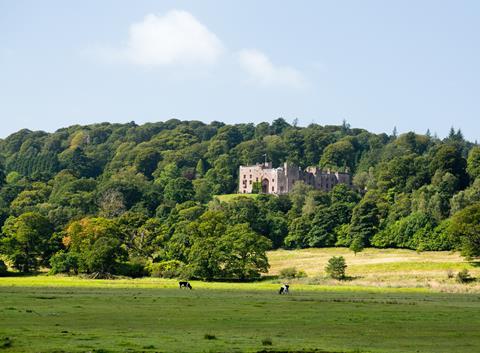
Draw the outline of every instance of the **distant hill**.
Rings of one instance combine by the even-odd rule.
[[[101,224],[120,242],[118,263],[140,258],[155,261],[177,261],[190,264],[196,238],[215,236],[216,225],[226,226],[222,234],[240,232],[258,235],[268,239],[271,247],[305,248],[310,247],[345,246],[357,252],[366,246],[407,248],[419,250],[445,250],[462,247],[474,234],[462,233],[462,224],[476,220],[480,197],[480,148],[463,138],[461,131],[452,130],[446,139],[410,132],[402,135],[376,134],[344,124],[337,126],[310,125],[306,127],[293,126],[281,118],[269,123],[228,125],[220,122],[205,123],[175,120],[141,125],[104,123],[85,126],[76,125],[51,133],[22,130],[0,141],[0,225],[4,225],[1,246],[14,257],[17,250],[19,229],[30,229],[32,236],[44,239],[34,256],[34,265],[48,265],[53,253],[71,249],[69,227],[75,221],[87,228]],[[286,196],[257,195],[237,200],[239,166],[263,162],[265,154],[275,167],[286,161],[300,167],[315,166],[337,170],[348,168],[353,174],[353,190],[340,185],[327,194],[300,183]],[[476,246],[467,246],[465,252],[471,255],[480,254]],[[199,235],[204,229],[210,229],[210,233]]]

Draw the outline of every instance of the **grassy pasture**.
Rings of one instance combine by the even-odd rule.
[[[456,283],[455,278],[449,278],[449,273],[454,275],[462,269],[467,269],[475,277],[480,278],[480,267],[478,263],[465,261],[457,252],[419,252],[403,249],[376,249],[370,248],[356,254],[345,248],[325,248],[321,249],[283,250],[270,251],[268,255],[271,267],[269,274],[276,275],[285,267],[294,267],[305,271],[309,277],[301,282],[316,284],[331,285],[342,285],[394,287],[415,287],[432,289],[436,291],[457,292],[475,292],[480,293],[480,281],[474,282],[467,285]],[[341,283],[324,278],[324,270],[327,260],[333,256],[344,256],[347,263],[347,275],[352,277],[351,281]]]
[[[293,285],[291,295],[279,296],[276,292],[278,284],[264,282],[237,284],[192,282],[194,290],[179,290],[175,281],[150,279],[128,280],[86,280],[77,278],[37,276],[2,278],[0,282],[0,347],[0,351],[12,352],[256,352],[264,350],[279,351],[376,352],[472,352],[480,346],[480,296],[472,294],[432,293],[422,288],[401,289]],[[264,346],[261,341],[270,341],[272,346]]]
[[[476,352],[480,346],[480,292],[477,284],[460,285],[446,278],[446,271],[467,268],[478,278],[478,267],[465,261],[457,254],[448,252],[418,253],[406,250],[389,250],[367,249],[355,256],[346,249],[309,249],[294,251],[275,251],[270,253],[271,274],[277,274],[281,268],[295,266],[308,272],[308,278],[292,282],[291,295],[278,296],[279,283],[273,280],[249,283],[192,282],[194,290],[179,290],[176,281],[151,278],[134,279],[92,280],[75,277],[45,276],[0,277],[0,352],[231,352],[455,352]],[[325,279],[322,275],[325,262],[333,255],[345,255],[348,266],[347,273],[354,279],[342,282]],[[436,281],[441,282],[443,287],[431,285]]]

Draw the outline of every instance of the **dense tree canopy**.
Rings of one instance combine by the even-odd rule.
[[[4,236],[2,240],[2,244],[3,252],[12,263],[14,267],[23,272],[29,272],[38,268],[41,264],[45,264],[55,246],[55,242],[52,238],[53,231],[50,222],[45,217],[38,213],[34,212],[28,212],[16,217],[12,216],[7,219],[2,229]]]
[[[130,273],[137,267],[169,268],[174,264],[184,277],[245,279],[257,276],[268,269],[266,249],[282,247],[290,248],[344,246],[358,252],[365,246],[410,248],[420,250],[461,249],[466,256],[479,256],[477,216],[480,199],[480,148],[464,139],[460,132],[455,130],[444,140],[411,132],[400,135],[375,134],[351,127],[346,122],[338,126],[310,125],[304,128],[280,118],[271,123],[226,125],[220,122],[179,121],[175,119],[141,125],[104,123],[85,126],[75,125],[50,133],[21,130],[0,141],[0,259],[19,271],[32,271],[42,266],[51,267],[53,272]],[[353,177],[355,188],[339,185],[327,194],[299,182],[289,195],[275,196],[238,197],[222,203],[214,195],[234,193],[237,189],[239,165],[263,162],[265,156],[276,167],[288,162],[304,167],[312,165],[335,171],[349,170]]]
[[[480,204],[477,204],[467,207],[453,216],[451,226],[451,230],[454,237],[458,238],[459,242],[457,243],[462,252],[462,254],[468,257],[480,257]]]

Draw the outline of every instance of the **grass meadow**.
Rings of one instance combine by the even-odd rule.
[[[409,286],[401,280],[401,273],[430,280],[450,269],[455,270],[470,266],[473,274],[477,269],[453,253],[418,253],[398,250],[368,250],[355,256],[342,253],[342,249],[316,249],[316,250],[270,253],[272,275],[286,267],[295,266],[306,271],[309,277],[291,283],[291,294],[283,296],[277,295],[280,279],[248,283],[202,282],[192,281],[193,291],[177,289],[177,281],[151,278],[103,280],[41,275],[0,278],[0,352],[251,352],[479,352],[480,343],[480,295],[470,283],[464,291],[457,290],[453,281],[451,290],[428,286]],[[322,278],[323,264],[331,255],[344,255],[347,259],[349,276],[360,276],[344,283]],[[374,281],[375,273],[380,279],[397,278],[397,283],[390,286]]]
[[[305,283],[339,286],[339,285],[368,287],[423,288],[444,292],[465,292],[480,293],[480,280],[467,284],[458,284],[455,279],[455,274],[464,269],[468,270],[473,277],[480,278],[480,263],[467,261],[457,252],[440,251],[436,252],[419,252],[403,249],[378,249],[370,248],[356,254],[345,248],[329,248],[313,249],[291,250],[278,250],[269,252],[270,275],[278,275],[282,268],[294,267],[307,273],[308,277],[299,281]],[[347,274],[351,280],[340,282],[327,279],[324,272],[325,265],[332,256],[342,256],[346,259],[347,267]]]
[[[236,193],[234,194],[227,194],[215,195],[214,197],[218,199],[219,201],[224,202],[230,202],[235,199],[239,197],[243,197],[255,199],[261,194],[240,194]]]

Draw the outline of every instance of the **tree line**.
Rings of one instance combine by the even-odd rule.
[[[314,124],[301,128],[280,118],[271,123],[226,125],[222,123],[172,120],[141,125],[104,123],[85,126],[76,125],[50,133],[22,130],[0,141],[0,259],[18,271],[29,272],[45,266],[55,273],[84,273],[101,276],[106,274],[180,276],[187,278],[244,280],[257,277],[268,269],[266,251],[270,249],[339,246],[349,247],[356,252],[368,246],[408,248],[418,250],[461,250],[466,257],[480,256],[480,147],[464,139],[460,130],[453,130],[443,139],[427,134],[374,134],[362,129],[352,128],[345,122],[337,127]],[[223,203],[215,196],[237,192],[239,166],[261,162],[265,153],[276,167],[287,161],[303,168],[312,165],[339,170],[348,167],[353,174],[354,189],[339,184],[329,193],[322,192],[300,182],[289,195],[276,196],[259,194],[254,197],[237,197]]]

